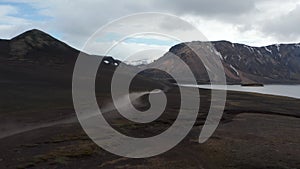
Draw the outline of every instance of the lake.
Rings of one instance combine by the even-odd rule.
[[[267,94],[283,96],[291,97],[300,99],[300,85],[266,85],[263,87],[247,87],[239,85],[229,85],[225,86],[221,85],[213,85],[215,86],[207,85],[194,85],[184,84],[180,86],[195,87],[207,89],[226,89],[230,91],[234,91],[251,92],[256,93]]]

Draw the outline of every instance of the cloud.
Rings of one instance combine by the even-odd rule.
[[[28,26],[30,23],[25,19],[13,16],[14,14],[15,16],[18,12],[18,10],[16,7],[9,5],[0,5],[0,36],[5,39],[15,35],[20,29],[22,27]]]
[[[172,39],[155,35],[141,35],[137,36],[131,37],[117,41],[113,38],[118,36],[113,36],[110,38],[104,37],[106,38],[95,40],[91,40],[84,48],[84,52],[91,54],[98,55],[103,55],[112,56],[120,60],[125,61],[135,61],[147,59],[154,60],[161,56],[168,51],[170,47],[178,43],[178,42]]]
[[[160,7],[163,9],[167,9],[168,11],[172,11],[172,13],[179,14],[190,14],[206,16],[213,16],[232,15],[236,16],[244,14],[249,12],[255,9],[255,1],[253,0],[248,0],[244,1],[240,0],[193,0],[186,1],[178,0],[173,0],[172,2],[168,1],[163,1],[155,0],[154,3],[156,7]]]
[[[25,0],[12,0],[4,2],[10,5],[0,8],[0,36],[5,38],[13,36],[20,32],[32,27],[36,27],[59,36],[60,39],[77,48],[81,49],[88,38],[99,28],[109,22],[120,17],[138,12],[164,12],[176,15],[187,20],[198,28],[206,36],[208,40],[228,40],[257,46],[283,42],[295,42],[299,40],[300,34],[298,29],[300,12],[299,6],[295,7],[299,3],[299,0],[288,0],[284,1],[278,0],[249,0],[245,1],[239,0],[191,0],[187,1],[177,0],[170,1],[152,0],[135,1],[129,0],[110,1],[104,0],[55,0],[47,1]],[[186,27],[179,25],[174,27],[171,21],[169,20],[160,24],[160,29],[170,31],[184,31],[188,31]],[[34,9],[34,14],[38,17],[23,17],[29,10],[20,10],[24,4]],[[146,19],[142,21],[150,26],[152,21]],[[43,18],[42,20],[37,18]]]
[[[142,11],[142,8],[137,7],[140,2],[135,1],[135,2],[127,0],[115,2],[115,1],[94,0],[82,1],[77,0],[71,1],[62,1],[54,0],[52,1],[42,1],[37,4],[37,7],[42,8],[45,8],[40,12],[44,15],[48,15],[54,19],[49,22],[49,26],[54,29],[56,29],[64,33],[62,39],[67,39],[68,42],[77,47],[81,48],[83,44],[89,36],[102,26],[109,22],[122,16],[130,14],[133,12]]]
[[[115,42],[92,42],[86,47],[84,51],[91,54],[101,55],[112,56],[117,59],[124,61],[134,61],[146,59],[152,60],[152,61],[160,57],[169,50],[170,46],[168,45],[162,45],[146,44],[142,43],[124,42],[117,42],[119,43],[115,47],[111,48]],[[143,55],[140,54],[143,53]]]
[[[5,39],[9,39],[29,29],[35,28],[42,29],[47,24],[47,20],[50,19],[49,17],[39,14],[39,8],[36,8],[32,6],[34,4],[18,1],[14,2],[14,0],[10,1],[1,1],[0,4],[0,38]]]
[[[286,41],[288,40],[293,41],[300,40],[300,14],[300,5],[297,5],[293,10],[286,14],[275,18],[266,22],[264,22],[262,29],[265,34],[273,36],[277,39],[281,41]]]

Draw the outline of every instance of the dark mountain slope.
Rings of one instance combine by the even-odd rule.
[[[55,107],[68,107],[72,109],[72,79],[75,63],[80,52],[64,43],[45,33],[39,30],[34,29],[26,32],[10,40],[0,40],[0,89],[1,95],[0,102],[0,108],[1,112],[24,111],[29,108],[33,112],[37,107],[44,106],[43,110],[47,110],[48,108],[55,109]],[[98,70],[98,75],[96,79],[96,90],[100,92],[109,93],[110,91],[110,82],[116,68],[121,62],[111,57],[95,56],[83,54],[86,57],[91,57],[99,59],[103,59],[101,65],[101,69]],[[164,88],[164,84],[138,76],[136,77],[133,89],[141,88],[141,90],[149,89],[157,87]],[[128,75],[129,71],[125,71],[123,76],[126,77]],[[133,69],[133,67],[128,66],[128,70]]]
[[[5,40],[0,43],[0,66],[0,73],[5,75],[5,77],[12,81],[29,80],[33,80],[52,81],[59,83],[58,79],[63,80],[67,79],[70,80],[70,76],[68,79],[67,77],[76,61],[79,51],[76,50],[45,33],[41,31],[35,29],[26,32],[10,40]]]
[[[193,48],[199,51],[200,57],[207,56],[203,53],[203,49],[211,51],[211,54],[217,55],[222,61],[228,84],[229,83],[239,84],[242,83],[265,83],[288,84],[300,84],[300,44],[290,44],[272,45],[264,47],[252,47],[241,44],[235,44],[227,41],[205,42],[199,42],[195,41],[176,45],[171,48],[168,52],[176,55],[188,65],[193,72],[196,78],[199,83],[208,83],[209,81],[206,70],[200,59],[188,46],[193,46]],[[182,72],[182,68],[183,66],[176,62],[174,58],[169,55],[171,54],[166,54],[148,66],[158,67],[163,70],[170,70],[174,72]],[[162,75],[157,72],[152,70],[144,74],[150,76],[155,75],[158,79]]]
[[[241,44],[235,44],[225,41],[212,42],[215,47],[221,54],[224,59],[224,63],[231,65],[238,70],[247,74],[252,80],[256,80],[263,83],[300,83],[300,44],[283,44],[273,45],[262,47],[253,47]]]

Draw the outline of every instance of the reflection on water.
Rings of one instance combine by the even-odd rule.
[[[193,87],[197,87],[207,89],[223,89],[231,91],[237,91],[252,92],[256,93],[267,94],[283,96],[291,97],[296,98],[300,98],[300,85],[266,85],[263,87],[246,87],[238,85],[226,85],[228,86],[216,85],[213,86],[209,85],[191,85],[185,84],[181,86]]]

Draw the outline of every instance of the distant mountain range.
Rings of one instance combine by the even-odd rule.
[[[179,57],[189,66],[199,83],[208,83],[209,81],[207,71],[199,58],[204,56],[198,56],[187,46],[191,46],[195,49],[202,49],[202,47],[208,47],[211,52],[219,56],[223,64],[226,76],[227,82],[232,84],[249,83],[280,84],[300,84],[300,44],[280,44],[261,47],[253,47],[242,44],[233,43],[226,41],[202,42],[196,41],[194,42],[189,42],[176,45],[171,48],[165,55],[149,65],[149,66],[156,67],[163,70],[168,70],[172,72],[182,72],[182,66],[179,65],[171,55],[175,55]],[[153,70],[146,73],[146,75],[152,76],[153,75],[161,78],[160,74],[157,71]]]
[[[170,53],[177,55],[185,62],[186,62],[194,74],[199,83],[209,83],[209,81],[206,70],[200,59],[187,47],[187,44],[195,46],[195,48],[211,43],[214,47],[213,52],[217,53],[221,57],[228,83],[236,84],[243,83],[264,83],[287,84],[300,84],[300,44],[288,44],[272,45],[264,47],[253,47],[241,44],[232,43],[227,41],[203,42],[196,41],[179,44],[174,46],[163,56],[154,62],[144,67],[154,66],[163,70],[168,70],[180,72],[182,68],[178,64],[174,62],[174,58],[170,57]],[[26,32],[10,40],[0,40],[0,74],[2,81],[7,80],[43,79],[47,81],[51,80],[54,82],[67,80],[69,83],[72,77],[72,73],[79,51],[41,31],[35,29]],[[140,73],[145,76],[157,79],[167,79],[170,77],[158,70],[151,70]],[[113,71],[121,62],[110,57],[104,57],[103,62],[108,70]],[[139,69],[139,67],[127,66],[131,69]]]

